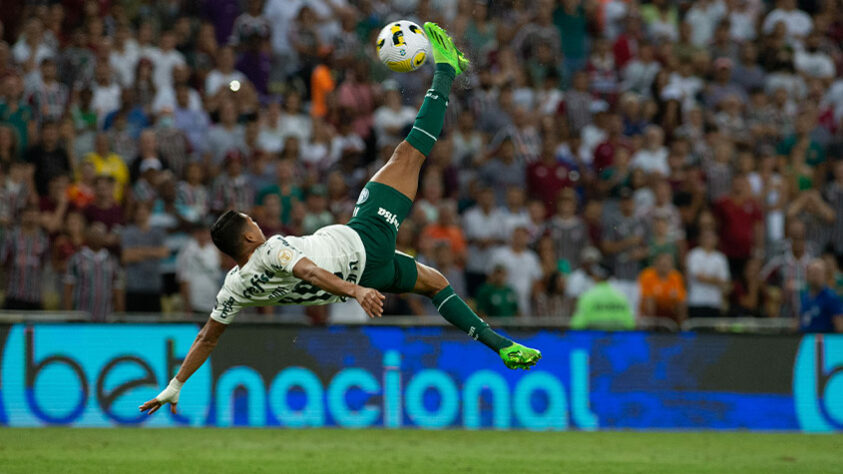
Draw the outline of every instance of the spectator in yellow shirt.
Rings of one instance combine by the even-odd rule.
[[[123,158],[112,152],[108,137],[105,133],[100,133],[96,135],[94,151],[85,155],[84,160],[93,164],[97,175],[107,175],[113,177],[115,181],[114,192],[115,199],[118,203],[122,203],[126,188],[129,182],[129,170]]]

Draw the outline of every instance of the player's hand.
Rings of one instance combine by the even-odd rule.
[[[369,288],[358,286],[355,292],[354,297],[370,318],[381,317],[383,313],[383,302],[386,297],[376,290]]]
[[[175,378],[173,378],[168,385],[159,395],[140,406],[138,411],[145,412],[149,415],[154,413],[165,404],[170,403],[171,405],[171,412],[175,415],[181,388],[184,385]]]

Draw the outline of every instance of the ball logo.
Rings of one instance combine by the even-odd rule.
[[[843,336],[833,335],[808,335],[802,339],[796,357],[793,376],[793,395],[797,418],[801,428],[807,431],[831,431],[843,429]]]
[[[282,266],[286,266],[287,265],[291,262],[293,258],[293,254],[292,250],[288,249],[282,249],[279,253],[279,261]]]

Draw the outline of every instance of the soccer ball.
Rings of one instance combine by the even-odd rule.
[[[429,42],[423,29],[415,23],[405,20],[400,20],[386,25],[380,32],[377,38],[376,48],[380,60],[391,70],[397,72],[410,72],[416,70],[423,65],[432,53]]]

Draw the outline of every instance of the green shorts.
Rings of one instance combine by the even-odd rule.
[[[347,225],[356,231],[362,240],[366,254],[366,265],[359,284],[363,286],[373,288],[383,292],[396,293],[406,293],[413,290],[418,276],[415,260],[409,255],[396,251],[396,242],[399,227],[408,214],[412,205],[412,200],[395,189],[382,183],[368,182],[362,191],[356,204],[352,218]]]

